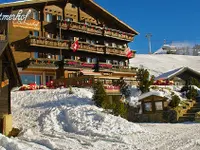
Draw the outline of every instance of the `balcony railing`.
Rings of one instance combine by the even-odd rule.
[[[34,46],[47,47],[59,49],[69,49],[69,41],[67,40],[63,40],[48,38],[43,37],[29,36],[29,42],[31,46]]]
[[[104,53],[105,46],[104,45],[90,44],[86,42],[79,42],[79,49],[82,50],[91,52],[100,53]]]
[[[121,72],[130,72],[134,73],[136,72],[135,68],[130,68],[123,66],[114,66],[114,65],[101,62],[99,64],[99,69],[101,70],[105,70],[105,69],[107,70]],[[65,59],[65,62],[64,63],[66,68],[90,68],[90,69],[94,68],[95,64],[96,63],[90,63],[78,61],[73,60]]]
[[[65,62],[65,67],[71,67],[75,68],[73,67],[78,68],[90,68],[90,69],[94,68],[95,64],[96,63],[90,63],[78,61],[73,60],[65,59],[64,64]],[[99,63],[100,70],[101,69],[111,69],[112,67],[112,65],[110,64],[103,63]]]
[[[131,33],[124,32],[117,30],[109,28],[106,28],[104,31],[104,36],[106,36],[116,38],[121,40],[132,41],[133,41],[134,37],[134,34],[129,34]]]
[[[29,36],[26,40],[28,41],[25,43],[29,43],[32,46],[36,46],[43,47],[59,49],[66,49],[70,50],[73,42],[72,42],[68,40],[63,40],[48,38],[43,37]],[[83,42],[79,41],[79,46],[78,51],[83,51],[95,53],[104,54],[106,53],[107,54],[122,56],[125,56],[126,58],[125,49],[123,48],[113,47],[102,45],[92,44],[85,42]],[[134,50],[133,53],[134,55]]]
[[[126,56],[125,51],[125,49],[123,48],[112,47],[106,46],[106,54],[109,54],[122,56]]]
[[[91,34],[99,35],[103,35],[103,29],[101,27],[92,25],[88,25],[80,22],[74,22],[66,21],[62,21],[59,23],[59,27],[63,28],[61,29],[70,30],[77,31],[86,33]]]
[[[94,25],[90,25],[83,23],[79,22],[63,21],[62,21],[58,23],[58,27],[65,30],[71,30],[85,33],[97,35],[103,36],[110,37],[122,40],[129,41],[133,41],[134,37],[134,34],[129,33],[114,29],[105,27],[106,28]]]
[[[57,60],[44,58],[31,58],[29,59],[29,63],[28,67],[32,68],[36,68],[34,67],[39,68],[46,68],[55,69],[59,67],[56,65]]]

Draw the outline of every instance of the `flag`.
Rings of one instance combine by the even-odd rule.
[[[126,47],[125,53],[128,58],[130,58],[134,55],[133,54],[129,47],[127,49]]]
[[[76,52],[78,50],[79,46],[78,40],[76,40],[72,45],[73,52]]]

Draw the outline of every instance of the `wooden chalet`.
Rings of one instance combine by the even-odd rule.
[[[0,13],[7,14],[16,14],[22,9],[24,14],[28,14],[31,11],[26,21],[4,21],[0,22],[1,28],[0,37],[8,36],[8,40],[14,55],[23,84],[33,83],[42,84],[44,85],[58,76],[58,61],[64,60],[64,72],[63,74],[65,78],[70,78],[82,75],[90,75],[97,76],[93,72],[94,65],[98,58],[100,68],[98,77],[102,78],[104,82],[111,82],[120,79],[121,77],[133,84],[135,83],[136,68],[129,68],[129,59],[126,55],[126,50],[128,47],[129,42],[133,41],[138,32],[133,29],[101,7],[92,0],[33,0],[31,1],[23,1],[12,3],[0,4]],[[79,47],[77,51],[73,53],[72,45],[77,39],[79,43]],[[135,51],[132,51],[133,57],[135,56]]]
[[[7,135],[10,130],[11,132],[12,126],[12,118],[10,114],[11,114],[11,89],[14,87],[21,85],[21,81],[20,77],[18,73],[17,67],[15,63],[13,55],[9,45],[7,41],[3,40],[4,41],[0,41],[0,133],[3,133]]]

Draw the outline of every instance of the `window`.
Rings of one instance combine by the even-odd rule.
[[[96,44],[94,40],[91,40],[91,44],[95,45]]]
[[[118,61],[116,60],[114,60],[113,63],[113,65],[118,65]]]
[[[33,14],[33,19],[38,20],[39,20],[39,13],[36,11],[34,11]]]
[[[112,47],[116,47],[115,48],[117,47],[115,43],[112,43]]]
[[[86,42],[90,44],[91,43],[90,38],[89,40],[87,37]]]
[[[124,66],[125,63],[122,61],[121,60],[119,64],[121,65],[119,66]]]
[[[109,46],[109,43],[105,42],[105,46]]]
[[[155,102],[156,110],[159,110],[157,111],[162,110],[163,110],[163,103],[161,102]]]
[[[146,103],[144,103],[144,107],[145,111],[149,112],[152,111],[152,103],[150,102]]]
[[[62,20],[62,16],[61,15],[57,15],[57,20],[61,21]]]
[[[34,52],[34,58],[38,58],[38,52]]]
[[[92,61],[92,63],[96,63],[97,62],[97,58],[93,58]]]
[[[52,14],[48,13],[47,13],[46,16],[46,21],[48,22],[52,22],[52,17],[53,19]]]
[[[111,60],[106,60],[107,65],[108,64],[111,64]]]
[[[118,48],[122,49],[124,47],[122,45],[118,45]]]
[[[73,19],[68,17],[68,18],[65,19],[65,21],[72,22],[73,20]]]
[[[37,36],[39,36],[39,32],[37,31],[33,31],[33,36],[39,37]]]
[[[86,59],[87,63],[91,63],[91,58],[87,57]]]
[[[38,85],[42,84],[41,83],[41,75],[29,74],[21,74],[23,75],[19,75],[21,76],[22,84],[26,84],[35,83]]]
[[[54,76],[48,75],[46,77],[46,85],[50,80],[51,82],[54,78]]]
[[[46,37],[48,38],[52,38],[53,35],[51,33],[47,33]]]
[[[71,60],[75,60],[75,56],[71,56]]]

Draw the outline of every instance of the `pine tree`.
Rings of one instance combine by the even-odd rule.
[[[102,107],[103,101],[105,103],[107,99],[107,95],[103,86],[103,83],[99,81],[97,81],[93,86],[94,93],[93,98],[94,103],[95,101],[96,106],[101,107]]]
[[[151,79],[150,76],[150,75],[147,69],[141,68],[137,71],[137,79],[139,82],[139,86],[138,84],[139,89],[143,92],[141,93],[149,92],[149,88],[151,84],[152,85],[154,80],[154,76],[151,76]]]

